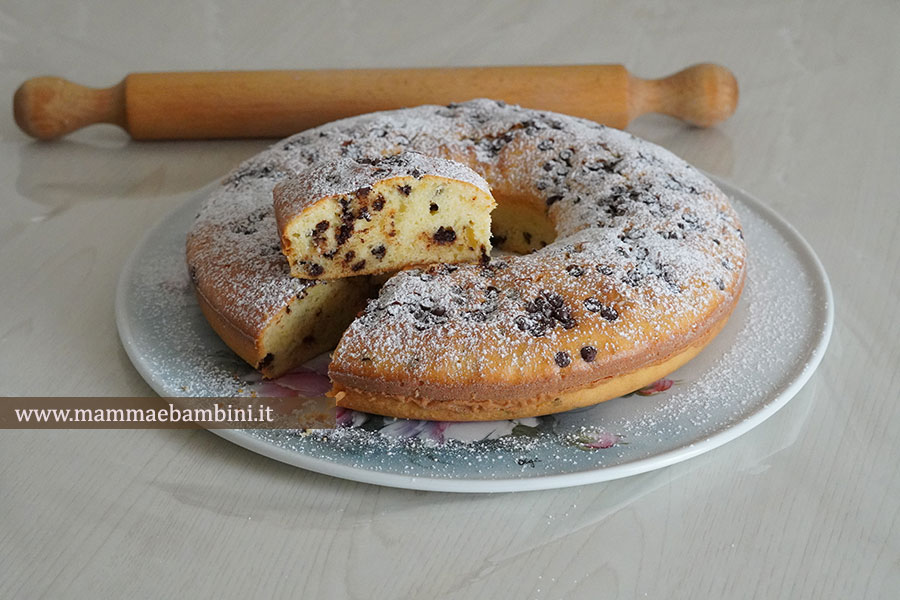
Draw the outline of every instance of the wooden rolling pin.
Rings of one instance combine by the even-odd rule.
[[[649,80],[632,77],[622,65],[554,66],[357,70],[328,70],[138,73],[128,75],[119,84],[105,89],[87,88],[56,77],[39,77],[26,81],[14,94],[14,116],[23,132],[43,140],[54,139],[94,123],[111,123],[122,127],[136,140],[283,137],[332,120],[368,112],[427,104],[445,104],[483,96],[529,107],[576,115],[623,129],[636,116],[651,112],[664,113],[705,128],[727,119],[736,109],[738,94],[737,82],[729,69],[713,64],[698,64],[663,79]]]

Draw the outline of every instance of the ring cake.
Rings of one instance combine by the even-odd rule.
[[[726,196],[705,176],[664,149],[620,131],[585,120],[481,99],[447,106],[430,106],[357,116],[297,134],[239,166],[206,201],[187,239],[187,261],[201,306],[212,326],[239,355],[271,377],[284,372],[339,340],[329,370],[337,405],[397,417],[449,420],[483,420],[541,415],[589,405],[627,393],[671,372],[692,358],[720,331],[737,302],[744,282],[746,251],[740,224]],[[295,279],[279,247],[271,191],[282,179],[297,175],[314,163],[345,158],[365,163],[405,151],[463,162],[489,182],[497,202],[492,225],[494,246],[520,255],[494,259],[482,264],[440,264],[400,271],[386,282],[376,298],[364,303],[376,285],[365,276],[325,280]]]

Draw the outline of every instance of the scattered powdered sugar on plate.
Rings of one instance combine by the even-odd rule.
[[[742,299],[729,325],[730,330],[736,321],[742,324],[728,347],[718,339],[713,348],[723,347],[721,352],[707,351],[694,362],[711,362],[709,366],[687,386],[675,386],[663,402],[635,418],[619,419],[607,422],[606,426],[632,439],[648,437],[661,441],[685,432],[711,428],[718,429],[730,422],[742,419],[758,398],[767,396],[775,390],[773,384],[789,375],[789,370],[799,367],[793,358],[802,353],[808,341],[797,333],[808,319],[813,289],[807,273],[797,269],[789,248],[775,241],[776,233],[767,223],[761,222],[754,229],[754,235],[772,241],[752,247],[753,252],[748,262],[748,279]],[[781,281],[788,274],[794,278],[795,291],[786,294]],[[700,365],[691,363],[686,369],[692,369]],[[731,330],[722,333],[727,337]]]
[[[600,481],[672,463],[671,456],[692,457],[691,447],[716,439],[730,440],[729,432],[784,403],[794,383],[805,378],[818,361],[830,331],[827,284],[802,240],[756,201],[739,191],[720,184],[732,197],[744,228],[749,249],[747,278],[743,296],[726,328],[698,357],[664,381],[641,392],[588,408],[540,418],[482,424],[439,424],[350,415],[348,423],[334,430],[309,432],[252,430],[218,432],[232,441],[291,464],[352,479],[425,489],[460,489],[464,481],[470,490],[530,489],[555,486],[559,476],[580,476],[579,482]],[[252,394],[260,382],[258,374],[232,353],[210,329],[195,302],[184,264],[184,239],[198,207],[209,192],[202,191],[151,231],[123,270],[117,297],[117,317],[123,344],[144,378],[161,395],[227,396]],[[521,481],[521,487],[493,487],[490,481]]]

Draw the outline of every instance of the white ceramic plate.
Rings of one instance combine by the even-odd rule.
[[[414,489],[465,492],[494,492],[555,488],[610,480],[660,468],[714,449],[757,426],[787,403],[811,376],[825,352],[833,323],[833,302],[827,276],[813,251],[792,226],[747,193],[718,180],[720,187],[731,196],[741,219],[749,249],[748,276],[742,298],[724,330],[697,358],[662,382],[642,392],[589,408],[536,419],[470,424],[401,421],[351,412],[339,413],[341,427],[307,436],[294,431],[213,430],[218,435],[262,455],[309,470],[367,483]],[[164,396],[197,396],[302,394],[321,389],[323,358],[305,370],[272,383],[264,382],[220,341],[207,324],[195,302],[184,264],[184,238],[209,188],[204,188],[147,233],[125,265],[117,288],[116,315],[121,340],[136,368],[156,392]]]

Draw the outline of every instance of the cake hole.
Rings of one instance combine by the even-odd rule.
[[[498,204],[492,214],[492,244],[495,249],[508,253],[521,255],[530,253],[547,245],[556,239],[556,231],[548,214],[544,199],[524,194],[504,195],[495,190],[494,197]]]

